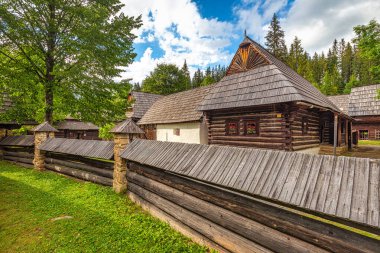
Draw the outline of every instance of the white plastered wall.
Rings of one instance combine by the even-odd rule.
[[[157,124],[157,141],[164,141],[177,142],[188,143],[203,144],[207,143],[207,140],[204,140],[205,136],[203,133],[204,129],[201,136],[201,122],[188,122],[184,123],[164,124]],[[175,129],[179,129],[179,136],[174,135]]]

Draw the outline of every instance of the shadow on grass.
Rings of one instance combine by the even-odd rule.
[[[173,231],[167,224],[161,222],[144,212],[125,197],[113,193],[111,188],[83,182],[77,182],[51,172],[38,172],[1,162],[0,167],[0,251],[9,252],[49,252],[53,251],[66,252],[108,252],[112,251],[123,252],[206,252],[204,248],[194,244],[178,233]],[[61,216],[71,216],[74,218],[55,221],[49,220]]]

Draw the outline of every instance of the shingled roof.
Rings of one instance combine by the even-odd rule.
[[[348,108],[348,112],[350,116],[371,116],[380,115],[380,99],[377,98],[377,92],[380,88],[380,84],[375,84],[377,85],[372,85],[353,88],[351,91]]]
[[[198,121],[202,118],[203,113],[197,109],[200,104],[205,96],[213,86],[206,86],[172,94],[161,98],[153,104],[143,117],[137,124],[148,124],[171,123],[176,123],[185,122]]]
[[[69,117],[64,120],[58,123],[57,125],[57,129],[62,130],[73,130],[78,131],[99,130],[99,127],[94,124],[90,122],[85,122],[75,119]]]
[[[227,71],[227,75],[212,88],[201,104],[199,109],[204,111],[242,107],[254,106],[297,101],[305,102],[339,112],[341,111],[325,96],[309,82],[294,71],[288,66],[279,60],[266,50],[248,37],[245,37]]]
[[[33,129],[32,131],[35,132],[58,132],[58,130],[53,127],[46,121],[42,123],[34,128]]]
[[[133,91],[130,95],[132,96],[135,101],[133,105],[133,112],[131,116],[131,117],[135,119],[141,119],[148,110],[156,101],[162,97],[164,97],[162,95],[140,92]]]
[[[110,133],[118,133],[135,134],[143,134],[144,132],[143,130],[138,127],[134,121],[128,118],[128,119],[125,120],[116,125],[115,127],[111,129]]]
[[[328,96],[328,99],[332,102],[342,111],[347,114],[348,114],[348,107],[350,95],[337,95],[335,96]]]

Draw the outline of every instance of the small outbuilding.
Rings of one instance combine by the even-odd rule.
[[[94,124],[90,122],[85,122],[69,117],[66,118],[66,119],[60,122],[56,125],[56,128],[60,131],[54,135],[58,138],[79,139],[90,140],[100,140],[99,135],[99,127]]]
[[[358,138],[362,140],[380,140],[380,98],[378,98],[378,90],[380,90],[380,83],[375,85],[371,85],[353,88],[350,94],[346,95],[330,96],[329,99],[338,107],[354,119],[352,130],[358,132]]]
[[[187,143],[208,144],[208,137],[207,126],[202,113],[198,108],[203,99],[212,87],[210,86],[205,86],[161,97],[151,106],[138,123],[141,128],[144,129],[148,139],[161,141],[180,142]]]

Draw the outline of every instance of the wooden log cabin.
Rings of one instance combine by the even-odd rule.
[[[246,36],[235,54],[224,78],[213,86],[202,102],[198,109],[204,112],[208,128],[208,143],[210,144],[265,148],[316,153],[338,154],[345,151],[351,147],[351,125],[352,119],[344,113],[310,83],[250,38]]]
[[[90,122],[85,122],[69,117],[67,117],[67,118],[57,124],[56,128],[60,131],[54,135],[58,138],[79,139],[90,140],[100,140],[99,135],[99,127]]]
[[[330,96],[329,99],[338,107],[354,119],[352,130],[357,132],[359,140],[380,140],[380,100],[378,97],[377,91],[380,90],[380,84],[375,85],[371,85],[353,88],[350,94],[346,95]]]

